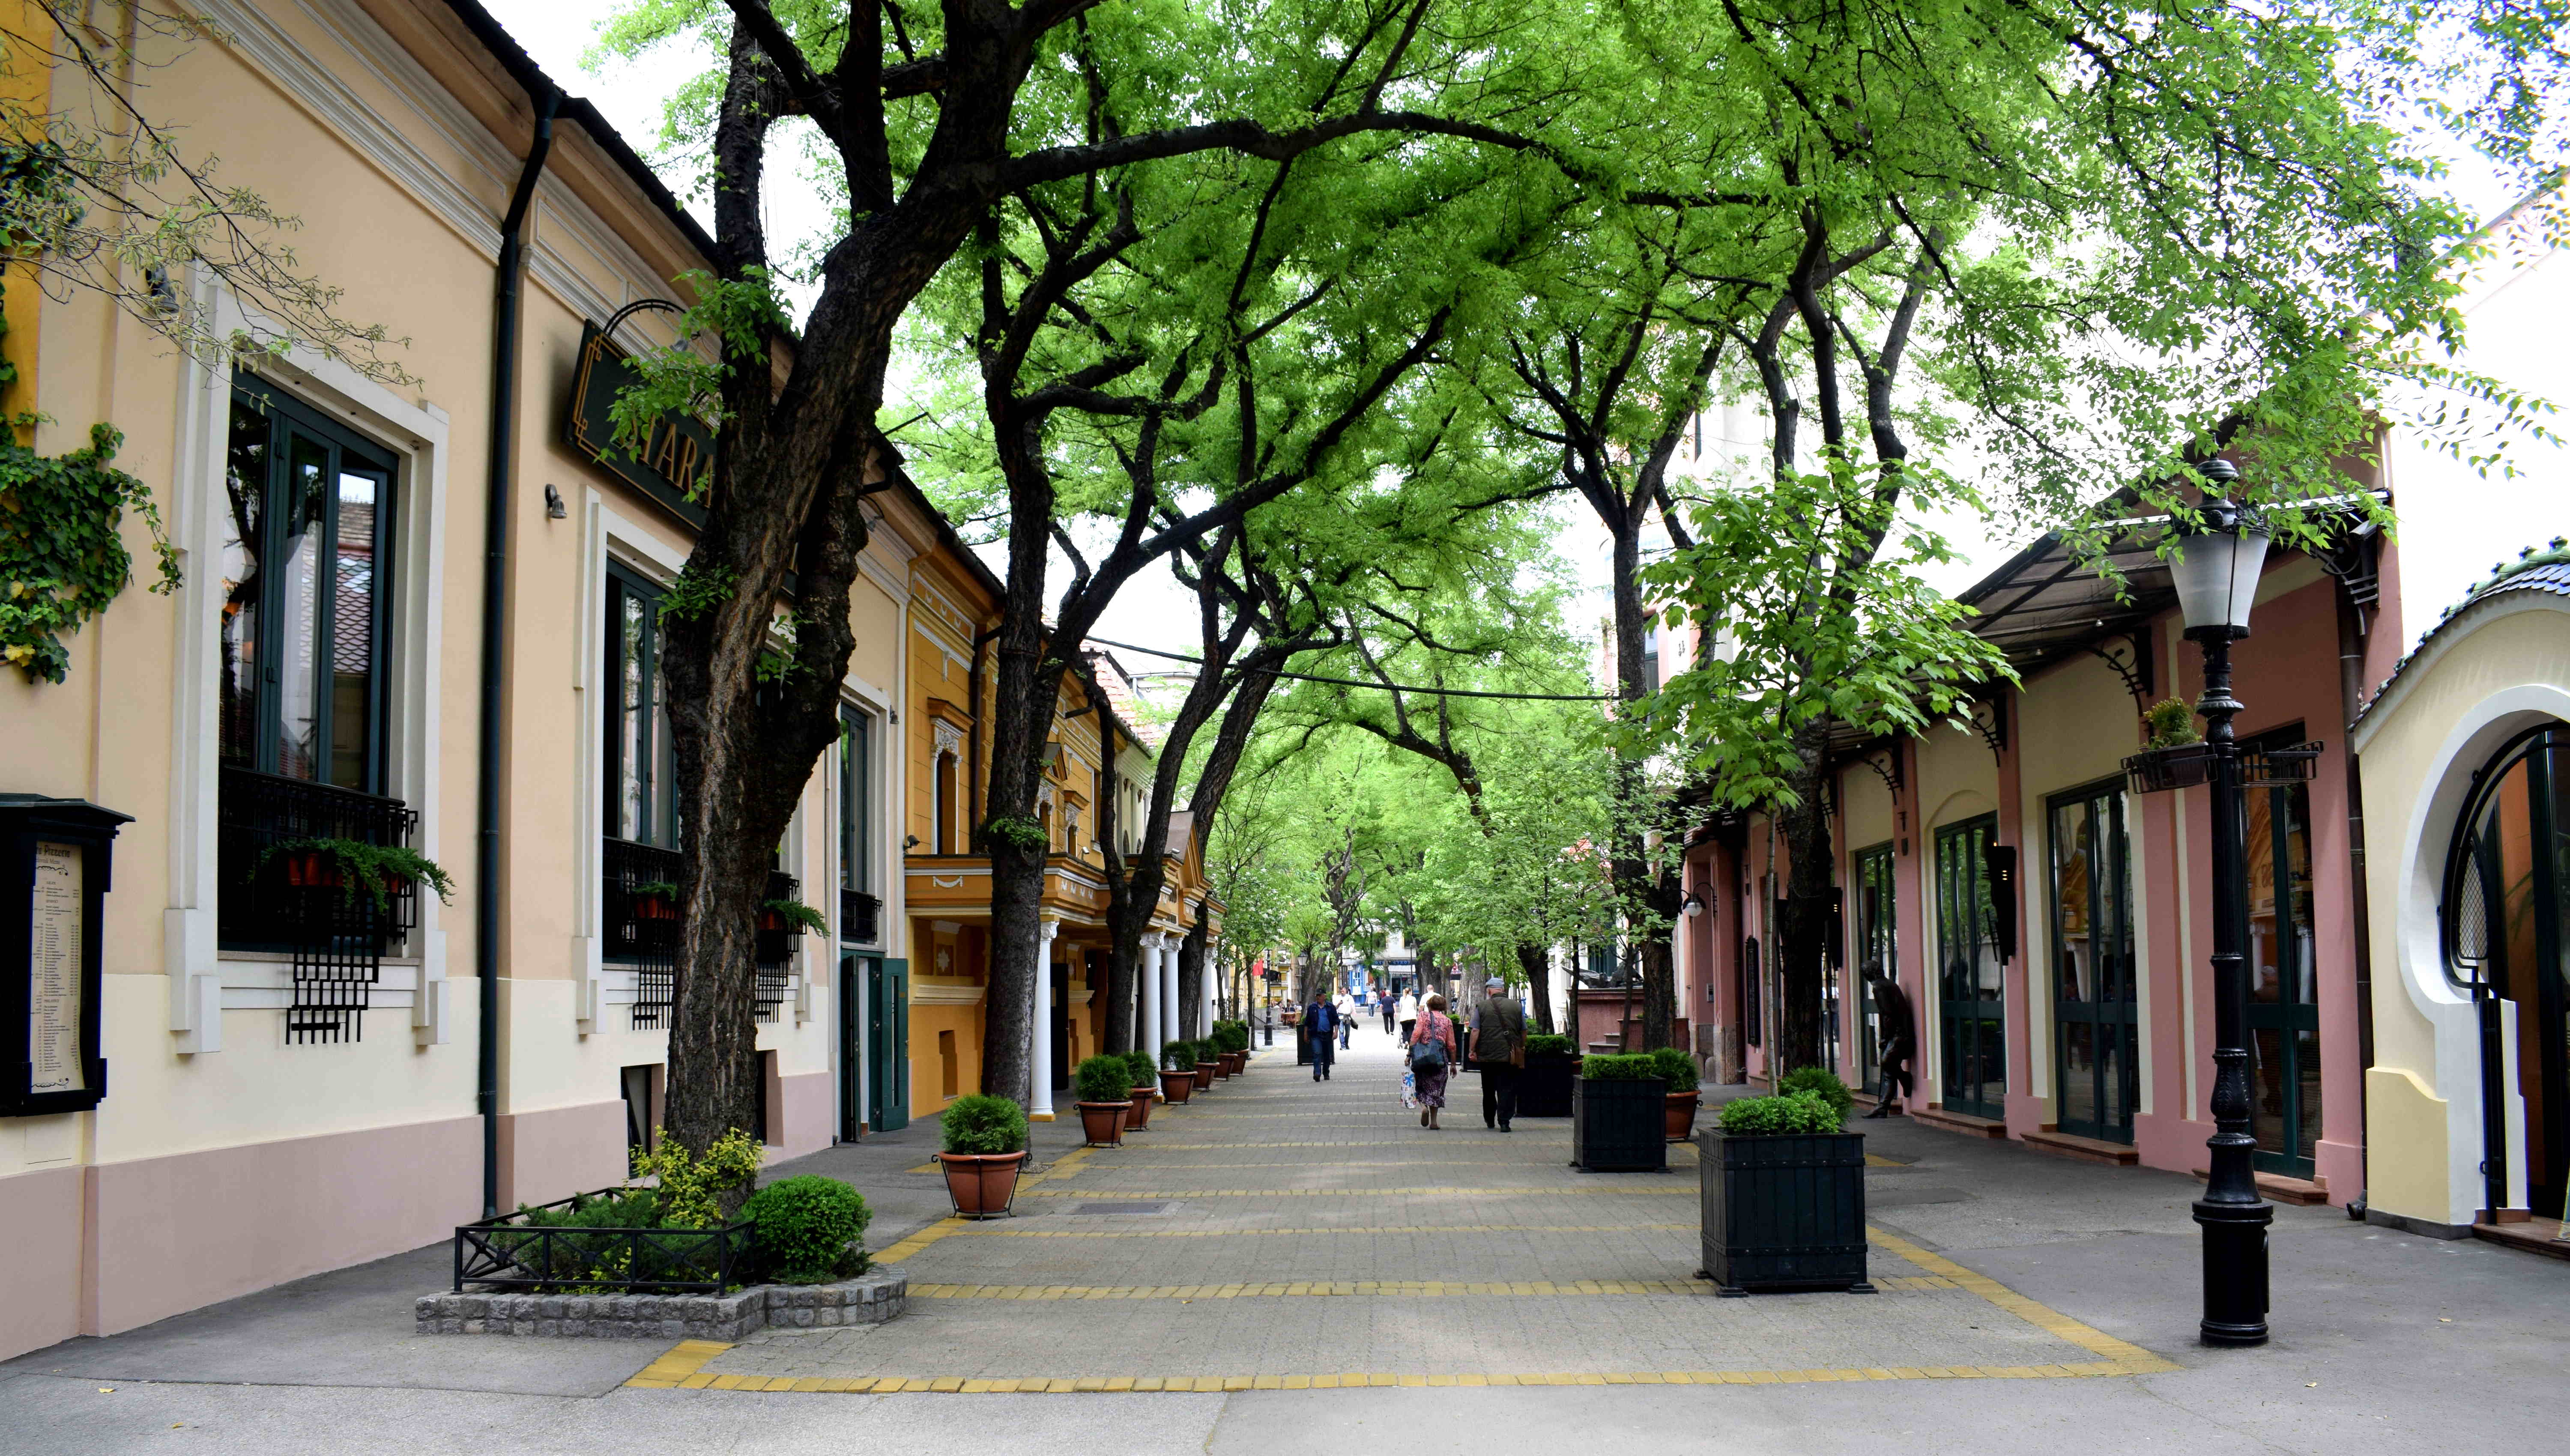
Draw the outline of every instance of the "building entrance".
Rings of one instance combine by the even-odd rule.
[[[2004,996],[1995,911],[1988,879],[1987,852],[1994,839],[1997,818],[1990,814],[1938,830],[1936,840],[1936,934],[1938,950],[1939,1102],[1947,1110],[1992,1119],[2004,1117],[2005,1071]]]
[[[2471,990],[2480,1012],[2486,1209],[2508,1208],[2512,1179],[2505,1113],[2511,1095],[2523,1098],[2523,1177],[2528,1205],[2538,1216],[2560,1218],[2570,1191],[2570,986],[2565,986],[2565,928],[2570,928],[2570,728],[2555,723],[2522,736],[2499,755],[2479,780],[2449,866],[2444,926],[2449,973]]]

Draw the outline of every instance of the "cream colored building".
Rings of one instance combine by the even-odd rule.
[[[670,279],[705,265],[705,241],[632,152],[576,99],[556,100],[548,147],[536,122],[551,85],[471,0],[209,0],[223,39],[155,52],[145,105],[188,144],[225,139],[220,178],[303,219],[291,245],[353,320],[384,323],[415,386],[393,389],[308,352],[250,367],[208,368],[91,295],[41,305],[14,289],[5,352],[22,373],[11,407],[49,414],[35,445],[54,454],[108,419],[129,437],[120,464],[152,485],[186,571],[173,596],[131,588],[73,638],[69,679],[57,686],[0,673],[0,791],[88,801],[126,815],[105,908],[99,1050],[110,1078],[94,1110],[0,1118],[0,1222],[13,1246],[0,1277],[0,1355],[127,1327],[293,1277],[432,1243],[480,1214],[618,1182],[658,1117],[668,991],[652,886],[670,860],[664,734],[654,715],[650,603],[690,548],[679,449],[608,465],[575,440],[598,432],[584,392],[622,351],[664,339]],[[893,926],[905,926],[901,741],[923,564],[962,549],[923,500],[886,495],[853,606],[859,643],[845,688],[849,735],[810,785],[779,865],[833,932],[788,939],[761,977],[762,1121],[772,1160],[859,1134],[870,1114],[866,1025],[900,1009],[866,1003]],[[265,848],[311,835],[406,843],[451,872],[452,902],[421,894],[406,929],[324,934],[276,884]],[[485,580],[496,435],[506,532],[494,724],[485,724]],[[502,346],[503,221],[520,186],[528,191],[514,343]],[[205,276],[171,281],[226,321],[244,308]],[[65,108],[82,102],[65,77],[16,77]],[[502,746],[481,818],[486,725]]]

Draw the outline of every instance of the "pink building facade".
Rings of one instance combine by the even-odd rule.
[[[1883,1093],[1878,1056],[1887,1029],[1864,980],[1869,967],[1889,971],[1916,1010],[1915,1092],[1904,1109],[1924,1123],[2093,1161],[2202,1172],[2213,1127],[2208,789],[2135,793],[2121,763],[2143,745],[2142,710],[2164,697],[2193,701],[2201,689],[2200,648],[2184,639],[2165,567],[2149,553],[2147,527],[2118,549],[2126,600],[2047,537],[1963,594],[1981,613],[1975,629],[2007,651],[2022,682],[1992,686],[1967,729],[1940,728],[1916,739],[1841,742],[1834,750],[1831,861],[1839,908],[1833,922],[1825,1059],[1872,1103]],[[2261,1181],[2275,1198],[2343,1204],[2364,1189],[2361,910],[2345,725],[2356,715],[2359,683],[2379,683],[2403,646],[2395,547],[2366,537],[2323,558],[2281,548],[2270,554],[2250,638],[2234,647],[2239,736],[2249,746],[2321,745],[2307,781],[2252,791],[2249,809],[2254,1119]],[[1781,989],[1774,969],[1778,904],[1794,848],[1767,816],[1723,816],[1690,832],[1685,879],[1706,906],[1678,928],[1681,981],[1697,1049],[1715,1080],[1766,1082],[1775,1064]]]

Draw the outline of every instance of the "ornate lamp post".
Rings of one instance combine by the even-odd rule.
[[[2201,530],[2190,533],[2171,570],[2188,637],[2203,644],[2205,685],[2197,710],[2205,720],[2210,759],[2216,1080],[2211,1105],[2218,1131],[2210,1139],[2209,1185],[2192,1210],[2203,1233],[2203,1343],[2252,1346],[2268,1340],[2269,1274],[2267,1235],[2274,1209],[2259,1196],[2254,1178],[2248,1034],[2246,812],[2242,765],[2232,722],[2243,706],[2231,693],[2231,643],[2245,636],[2271,536],[2253,512],[2215,494],[2239,478],[2235,466],[2218,459],[2200,465],[2207,491]]]

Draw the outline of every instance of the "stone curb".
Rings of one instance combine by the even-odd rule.
[[[765,1327],[836,1327],[886,1322],[906,1309],[907,1280],[897,1276],[870,1276],[821,1285],[755,1285],[727,1295],[436,1293],[419,1296],[414,1303],[417,1334],[476,1334],[557,1337],[701,1339],[734,1342]]]

